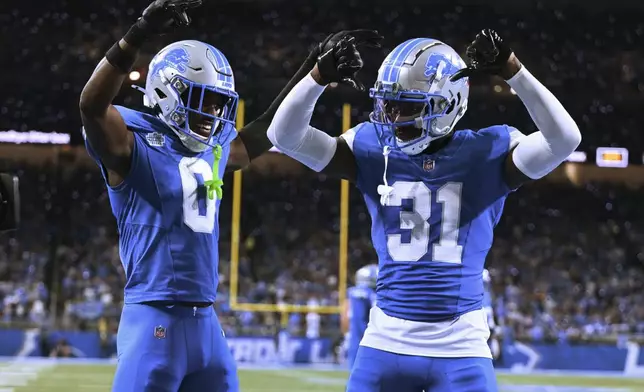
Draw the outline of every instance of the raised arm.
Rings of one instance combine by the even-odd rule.
[[[112,104],[128,72],[134,64],[140,48],[147,38],[174,24],[188,25],[190,21],[185,10],[201,4],[201,0],[156,0],[145,9],[141,18],[132,26],[124,37],[112,46],[100,62],[82,91],[79,104],[85,135],[94,152],[98,155],[107,172],[109,185],[115,186],[122,182],[129,171],[133,144],[133,135],[128,130],[121,116]]]
[[[267,136],[267,132],[272,121],[280,105],[298,82],[302,80],[310,71],[313,68],[320,53],[320,48],[317,44],[296,73],[273,101],[267,110],[255,120],[245,126],[239,131],[239,135],[231,144],[231,151],[227,166],[227,170],[236,170],[245,167],[253,160],[269,150],[273,145]]]
[[[478,73],[502,76],[515,91],[524,104],[539,131],[519,138],[514,142],[515,146],[506,159],[504,173],[506,181],[511,188],[516,188],[528,181],[538,179],[549,173],[565,161],[568,156],[575,151],[581,141],[581,133],[575,122],[555,96],[532,75],[528,71],[519,61],[507,43],[493,30],[487,29],[478,34],[467,50],[471,65],[455,74],[452,78],[456,79]]]
[[[287,96],[277,111],[268,131],[268,138],[281,152],[299,161],[316,172],[323,171],[332,176],[354,181],[356,176],[356,164],[354,156],[343,138],[335,138],[322,131],[310,126],[310,122],[316,102],[326,88],[326,84],[320,78],[317,64],[312,72],[297,84]]]
[[[510,187],[515,188],[530,180],[535,180],[543,177],[552,171],[562,163],[574,152],[581,142],[581,133],[574,120],[555,96],[524,67],[519,62],[513,54],[510,61],[516,62],[515,67],[520,69],[507,82],[515,91],[525,106],[538,129],[538,131],[519,139],[517,145],[507,159],[505,174],[506,181]]]
[[[365,89],[355,77],[363,64],[356,46],[363,43],[376,48],[381,38],[376,32],[363,30],[348,32],[341,32],[328,39],[313,70],[290,91],[279,107],[267,132],[268,138],[282,152],[318,172],[322,171],[333,176],[355,181],[357,171],[355,159],[344,138],[335,138],[309,125],[316,102],[330,82],[345,83],[359,90]]]

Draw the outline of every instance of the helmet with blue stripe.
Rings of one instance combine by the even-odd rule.
[[[377,264],[369,264],[357,270],[355,279],[356,281],[356,286],[359,286],[375,288],[376,286],[377,279],[379,268]]]
[[[374,99],[374,109],[370,117],[371,122],[375,124],[381,141],[386,146],[400,150],[409,155],[415,155],[424,151],[432,141],[450,135],[456,124],[466,112],[469,93],[469,82],[467,78],[452,82],[449,77],[467,65],[454,49],[438,40],[426,38],[414,38],[406,41],[396,47],[386,58],[380,67],[374,88],[370,89],[370,97]]]
[[[176,133],[183,144],[192,151],[199,152],[218,145],[226,145],[236,137],[235,122],[237,113],[238,95],[235,91],[234,76],[230,65],[223,53],[211,45],[196,40],[186,40],[173,43],[162,49],[150,62],[144,93],[144,105],[157,110],[159,117]]]

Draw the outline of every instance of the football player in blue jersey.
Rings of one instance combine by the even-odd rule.
[[[343,330],[345,333],[345,343],[349,368],[354,364],[360,342],[368,325],[369,315],[370,309],[375,305],[376,299],[375,290],[378,273],[378,264],[369,264],[357,270],[355,280],[355,286],[349,288],[347,292],[347,299],[345,303],[345,309],[342,315]]]
[[[273,146],[265,135],[273,115],[289,90],[311,70],[320,52],[320,44],[313,50],[302,67],[263,115],[237,132],[235,126],[238,98],[231,66],[222,52],[210,45],[197,41],[176,42],[161,50],[151,61],[144,90],[144,102],[150,114],[111,105],[145,41],[174,27],[189,24],[188,9],[201,5],[201,0],[156,0],[150,4],[124,37],[109,50],[83,89],[80,100],[80,109],[88,151],[101,168],[119,231],[120,254],[126,275],[124,302],[117,340],[118,364],[113,385],[113,391],[201,391],[226,392],[239,390],[236,367],[213,309],[218,283],[218,211],[222,195],[222,177],[226,169],[242,167]]]
[[[497,336],[497,325],[495,319],[493,299],[492,286],[490,273],[487,269],[483,269],[483,276],[484,294],[482,302],[483,310],[485,314],[490,331],[490,336],[488,340],[488,344],[490,348],[492,357],[495,361],[499,358],[500,352],[500,345]]]
[[[497,385],[487,340],[490,332],[483,309],[483,273],[485,258],[493,242],[493,229],[500,218],[505,198],[524,183],[541,178],[561,164],[581,142],[580,129],[561,104],[519,61],[507,43],[491,30],[483,30],[466,50],[471,63],[468,67],[455,50],[441,41],[427,38],[410,39],[397,46],[381,64],[375,86],[369,91],[375,106],[369,119],[336,139],[309,125],[315,103],[329,82],[340,82],[360,87],[355,77],[362,62],[356,49],[359,39],[346,38],[321,55],[310,75],[298,83],[281,104],[268,131],[270,139],[277,148],[315,170],[352,181],[362,193],[372,219],[372,241],[379,258],[376,306],[371,309],[369,324],[361,343],[346,389],[351,392],[395,391],[399,392],[496,391]],[[477,130],[455,130],[456,123],[465,115],[469,96],[469,74],[499,75],[512,87],[524,104],[539,131],[526,135],[509,125],[498,125]]]

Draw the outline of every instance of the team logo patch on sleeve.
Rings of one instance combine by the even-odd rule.
[[[164,339],[166,336],[166,328],[162,326],[156,326],[154,330],[154,334],[155,338],[160,339]]]
[[[164,135],[158,132],[155,132],[151,133],[145,134],[146,140],[150,146],[157,147],[161,147],[164,145],[165,139]]]

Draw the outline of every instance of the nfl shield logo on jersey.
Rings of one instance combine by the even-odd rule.
[[[154,336],[158,339],[164,339],[166,336],[166,328],[162,326],[156,326],[154,330]]]
[[[423,168],[425,171],[429,171],[433,170],[435,165],[435,161],[431,159],[427,158],[423,160]]]

